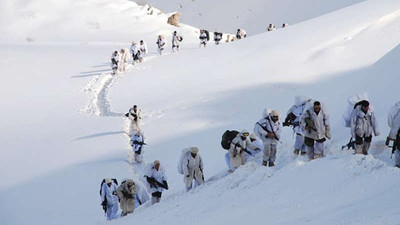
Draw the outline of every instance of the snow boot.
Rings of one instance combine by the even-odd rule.
[[[322,154],[317,154],[316,152],[315,156],[316,160],[318,158],[322,158],[323,157]]]
[[[270,161],[268,165],[270,167],[274,167],[274,162],[272,162]]]
[[[267,166],[267,161],[263,161],[262,164],[263,166]]]
[[[295,155],[299,155],[300,150],[299,149],[295,149],[293,152]]]

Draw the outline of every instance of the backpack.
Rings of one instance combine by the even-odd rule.
[[[183,171],[183,161],[186,155],[188,155],[189,151],[190,153],[190,148],[186,148],[184,149],[183,149],[181,153],[179,162],[178,163],[177,170],[178,168],[178,173],[180,174],[184,174]]]
[[[100,191],[99,192],[101,197],[102,193],[102,187],[105,182],[105,178],[104,178],[101,183],[100,187]],[[118,183],[117,179],[113,178],[111,178],[112,182],[114,182],[118,187]]]
[[[211,40],[210,39],[209,31],[208,30],[204,30],[204,32],[205,32],[207,37],[207,41]]]
[[[353,111],[356,107],[362,103],[362,101],[366,100],[368,101],[369,99],[366,93],[362,94],[353,96],[348,99],[348,104],[345,113],[343,114],[343,118],[345,122],[345,126],[347,127],[351,127],[351,115]],[[372,112],[372,107],[370,107],[371,109]]]
[[[230,130],[227,130],[223,133],[221,143],[222,148],[228,150],[230,147],[230,145],[232,141],[239,133],[239,131],[234,130],[228,131]]]

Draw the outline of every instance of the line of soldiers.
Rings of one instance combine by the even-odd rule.
[[[299,155],[307,154],[309,160],[324,157],[324,144],[326,140],[331,138],[329,115],[322,103],[303,96],[296,96],[294,105],[290,108],[282,125],[279,118],[280,114],[278,110],[264,110],[263,114],[263,118],[256,123],[254,129],[254,134],[250,134],[247,130],[243,130],[231,141],[229,151],[226,155],[227,163],[229,167],[229,172],[233,172],[237,168],[245,163],[248,155],[253,155],[258,153],[261,148],[254,144],[257,143],[257,138],[263,142],[263,160],[262,165],[273,167],[275,163],[278,142],[280,144],[280,134],[283,126],[292,126],[295,133],[294,154]],[[368,100],[362,99],[350,105],[351,109],[347,118],[345,117],[346,122],[351,132],[351,136],[350,143],[344,146],[354,149],[354,154],[361,154],[368,155],[372,140],[372,135],[376,136],[380,135],[377,122],[374,111]],[[391,130],[386,142],[387,147],[393,140],[392,149],[392,154],[395,154],[395,165],[400,168],[400,101],[391,110],[389,114],[388,123]],[[247,152],[252,149],[255,152]]]
[[[243,29],[237,29],[236,35],[230,34],[228,34],[227,33],[225,42],[231,42],[236,40],[243,39],[247,37],[247,34],[245,30]],[[199,46],[202,47],[206,47],[207,43],[210,39],[210,36],[209,31],[206,30],[201,28],[199,36],[200,42]],[[216,31],[212,34],[214,34],[214,39],[215,45],[219,45],[223,37],[223,33]]]
[[[119,72],[125,71],[125,65],[128,59],[128,49],[123,48],[119,51],[114,51],[111,57],[111,61],[112,75],[116,75]],[[133,41],[130,50],[131,55],[133,62],[132,64],[142,62],[143,58],[148,52],[147,46],[142,39],[139,44]],[[247,32],[243,29],[237,29],[236,35],[227,34],[226,42],[231,42],[236,40],[243,39],[247,37]],[[172,35],[172,52],[175,52],[179,51],[180,44],[183,40],[182,35],[178,35],[177,31],[174,31]],[[207,43],[210,39],[209,31],[201,28],[199,37],[200,41],[200,47],[206,47]],[[161,35],[159,35],[156,42],[158,52],[161,56],[164,51],[167,44],[166,38]],[[214,34],[214,41],[216,45],[219,45],[223,37],[223,33],[215,31]],[[267,30],[272,31],[276,29],[274,24],[269,24]],[[285,23],[282,26],[283,29],[289,25]]]
[[[292,126],[295,133],[294,155],[307,154],[310,161],[324,156],[324,144],[327,139],[331,139],[329,117],[323,103],[304,96],[295,96],[295,103],[287,112],[285,121],[281,124],[279,111],[265,109],[261,118],[254,126],[254,134],[250,134],[248,130],[242,130],[232,139],[229,145],[229,150],[225,157],[231,174],[251,157],[263,152],[263,158],[262,165],[271,167],[275,166],[275,162],[278,143],[281,143],[280,138],[281,131],[283,126]],[[368,100],[364,99],[351,104],[351,111],[345,120],[351,131],[352,138],[350,147],[354,148],[354,153],[367,155],[372,142],[372,135],[379,136],[378,126],[373,109]],[[128,179],[118,187],[111,179],[106,179],[102,187],[101,195],[108,220],[118,217],[118,205],[116,201],[120,201],[122,211],[121,216],[133,213],[134,208],[148,200],[147,192],[142,193],[140,198],[137,194],[140,186],[132,180]],[[186,191],[205,183],[203,161],[197,147],[191,147],[183,150],[178,165],[178,172],[183,175],[183,181],[185,185]],[[168,190],[167,176],[159,160],[155,160],[146,171],[145,176],[151,196],[151,204],[160,202],[163,191]],[[388,123],[391,129],[386,142],[388,146],[392,142],[392,151],[395,155],[395,166],[400,168],[400,101],[392,107],[388,117]],[[141,111],[135,104],[126,115],[131,121],[132,137],[132,147],[135,152],[135,162],[139,163],[143,160],[136,155],[140,156],[142,152],[138,152],[138,146],[143,147],[144,139],[135,139],[141,136],[140,126],[141,116]]]
[[[126,69],[126,65],[129,58],[128,51],[128,49],[124,48],[123,48],[119,51],[115,51],[112,53],[111,60],[112,75],[116,75],[121,72],[124,72]],[[138,45],[134,40],[131,45],[130,50],[133,65],[142,62],[143,58],[148,52],[147,46],[144,42],[142,39]]]

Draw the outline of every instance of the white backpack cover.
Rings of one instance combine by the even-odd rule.
[[[351,113],[353,112],[354,108],[355,105],[359,102],[365,100],[369,101],[369,99],[366,93],[361,94],[357,95],[356,95],[349,98],[348,100],[348,104],[345,112],[343,115],[343,117],[345,124],[346,127],[351,127]],[[372,106],[370,106],[370,110],[373,111]]]
[[[304,96],[298,95],[300,96],[295,96],[295,105],[297,106],[301,106],[311,101],[312,101],[312,99],[306,96]]]
[[[400,115],[400,101],[398,102],[392,107],[391,108],[388,115],[388,123],[389,127],[391,127],[392,129],[393,123],[396,117]]]
[[[186,155],[190,152],[190,148],[186,148],[184,149],[183,149],[181,154],[180,157],[177,167],[179,175],[180,174],[184,174],[183,169],[183,161]]]

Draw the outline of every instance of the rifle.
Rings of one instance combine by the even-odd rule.
[[[113,58],[111,59],[112,63],[113,64],[118,65],[118,62]]]
[[[151,177],[145,175],[144,177],[146,177],[147,181],[151,186],[156,187],[158,186],[165,189],[166,190],[168,190],[168,185],[166,181],[163,182],[165,183],[158,182],[155,178]]]
[[[105,200],[101,203],[104,213],[108,212],[107,211],[107,198],[105,198]]]
[[[257,123],[262,129],[268,133],[273,133],[274,135],[274,140],[275,138],[278,142],[279,140],[279,139],[276,134],[274,130],[272,128],[272,132],[267,129],[267,128],[263,126],[259,123],[257,121],[256,125]],[[265,118],[269,120],[267,121],[270,121],[270,123],[272,122],[268,119],[270,118]]]
[[[241,150],[251,155],[253,154],[248,150],[244,148],[242,148],[242,146],[238,143],[235,144],[236,147],[240,147]]]
[[[135,153],[140,154],[141,154],[142,149],[143,145],[148,145],[146,143],[137,141],[136,139],[135,141],[133,141],[131,146],[133,147],[134,143],[135,144],[140,146],[138,150],[136,151],[135,152]]]
[[[137,141],[138,140],[136,140],[132,142],[133,144],[140,145],[148,145],[146,143]]]
[[[285,127],[286,126],[291,126],[295,127],[300,125],[300,123],[298,122],[284,122],[281,124]]]
[[[309,117],[304,119],[305,123],[306,123],[306,127],[307,126],[312,130],[316,132],[317,132],[317,128],[316,130],[314,122],[311,118],[311,114],[309,110],[306,111]],[[311,133],[310,129],[309,132]]]
[[[343,145],[341,150],[343,150],[346,146],[348,151],[351,147],[351,149],[355,149],[355,141],[356,143],[355,139],[353,142],[352,138],[353,137],[351,137],[348,143],[349,144]]]
[[[398,145],[398,141],[400,141],[398,137],[399,137],[399,136],[400,130],[397,136],[396,140],[390,139],[388,136],[385,143],[388,147],[392,148],[391,157],[389,158],[393,158],[392,157],[395,152],[397,148],[396,146]],[[391,146],[389,145],[391,140],[392,142],[393,140],[393,145]]]

